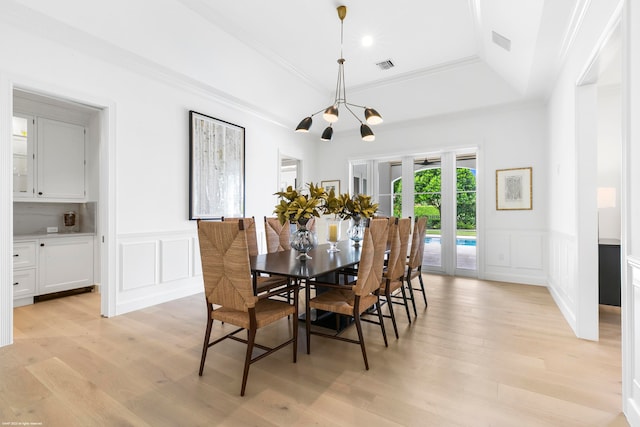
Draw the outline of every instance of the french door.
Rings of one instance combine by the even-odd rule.
[[[400,158],[381,159],[369,161],[352,162],[351,192],[362,192],[363,179],[376,185],[368,186],[369,192],[379,204],[379,214],[385,216],[416,217],[428,217],[423,260],[423,271],[431,271],[450,275],[477,276],[477,237],[476,228],[477,220],[476,197],[476,154],[472,149],[458,152],[442,152],[434,154],[404,156]]]

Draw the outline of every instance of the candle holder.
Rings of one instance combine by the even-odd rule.
[[[327,219],[327,241],[330,245],[326,252],[337,252],[341,249],[337,248],[337,244],[341,237],[341,219],[337,218]]]

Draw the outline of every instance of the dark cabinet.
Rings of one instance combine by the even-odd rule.
[[[607,305],[620,306],[621,302],[621,272],[620,249],[620,244],[611,242],[600,242],[599,247],[599,303]]]

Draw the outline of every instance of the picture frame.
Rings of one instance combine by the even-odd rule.
[[[220,219],[224,217],[244,217],[245,203],[245,128],[195,111],[189,111],[189,138],[190,142],[189,219]]]
[[[325,181],[321,181],[321,185],[323,189],[324,188],[327,193],[332,189],[334,189],[336,197],[340,194],[340,180],[327,180]]]
[[[532,210],[532,167],[525,167],[523,168],[516,168],[496,170],[496,210]]]

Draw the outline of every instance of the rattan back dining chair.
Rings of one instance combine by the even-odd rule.
[[[320,293],[310,300],[306,309],[307,353],[310,353],[310,341],[308,337],[312,334],[358,344],[360,345],[365,366],[368,371],[369,367],[360,317],[363,312],[375,305],[378,313],[379,322],[385,345],[388,346],[379,297],[379,293],[388,233],[389,219],[372,219],[365,231],[362,246],[357,279],[354,284],[347,285],[341,284],[318,283],[316,284],[328,288],[327,292]],[[334,335],[311,330],[311,309],[321,310],[347,316],[353,317],[358,336],[358,340],[347,338],[340,335],[341,331]]]
[[[222,216],[222,221],[233,222],[243,221],[247,242],[249,254],[251,256],[257,256],[259,253],[255,217],[246,217],[242,218],[234,217],[227,218]],[[254,277],[254,289],[256,293],[260,293],[271,290],[278,287],[283,287],[288,285],[290,281],[288,277],[274,275],[268,276],[258,275]]]
[[[268,217],[264,216],[264,222],[267,251],[268,253],[272,253],[291,249],[290,242],[291,231],[289,223],[281,224],[279,219],[275,217]]]
[[[268,355],[290,344],[293,348],[293,363],[297,356],[298,288],[296,284],[289,285],[289,289],[293,294],[293,304],[269,299],[269,292],[258,297],[254,293],[252,282],[247,241],[243,220],[235,222],[211,222],[198,220],[198,233],[207,311],[207,323],[202,352],[199,374],[202,377],[208,348],[228,338],[247,344],[240,395],[244,396],[250,365]],[[292,337],[274,347],[268,347],[256,343],[255,339],[257,330],[286,317],[292,318]],[[210,342],[213,319],[239,327],[237,329]],[[247,340],[235,335],[247,329]],[[253,357],[254,346],[265,351]]]
[[[414,296],[414,290],[422,292],[425,305],[427,308],[427,299],[421,271],[424,252],[425,237],[427,222],[427,217],[418,217],[415,222],[413,231],[411,247],[407,263],[407,269],[405,278],[410,294],[410,298],[412,302],[415,316],[417,316],[417,311]],[[419,281],[420,288],[414,288],[412,284],[412,280],[417,277]]]
[[[394,311],[393,304],[399,304],[404,305],[409,323],[411,323],[408,301],[404,285],[405,269],[409,237],[411,232],[411,218],[394,218],[390,224],[390,229],[388,243],[390,249],[387,260],[387,265],[384,270],[380,290],[381,297],[383,294],[390,312],[388,317],[391,318],[396,338],[399,338],[398,330]],[[396,295],[399,288],[402,295]]]

